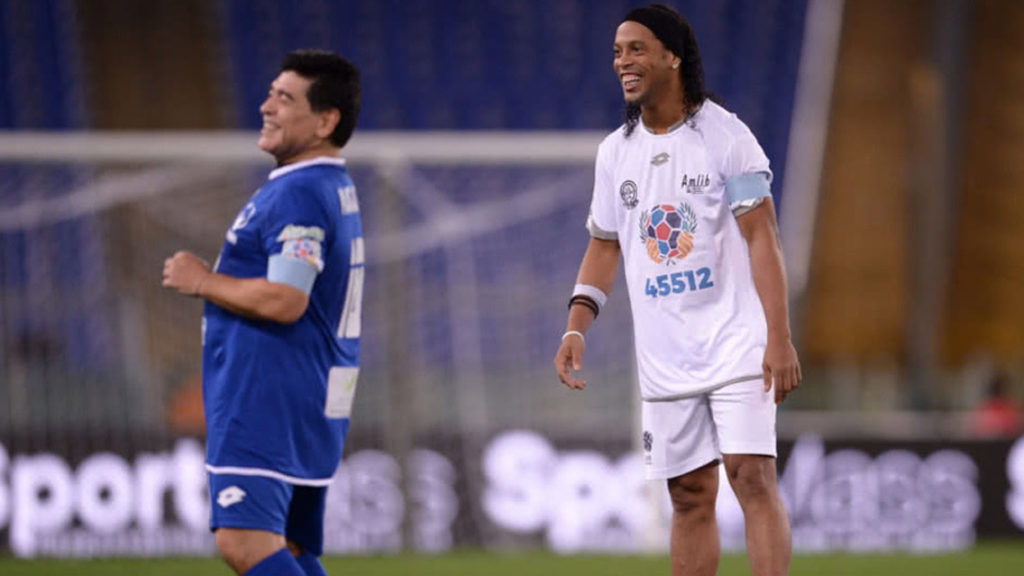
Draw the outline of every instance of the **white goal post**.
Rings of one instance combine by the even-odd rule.
[[[361,132],[357,130],[342,155],[352,162],[372,163],[409,162],[421,164],[524,164],[543,165],[573,163],[593,163],[598,144],[607,133],[595,132]],[[122,162],[177,161],[251,164],[270,157],[256,147],[257,133],[233,131],[179,132],[0,132],[0,161]]]

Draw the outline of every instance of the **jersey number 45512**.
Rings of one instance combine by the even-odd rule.
[[[653,278],[647,278],[645,286],[645,294],[654,298],[691,291],[703,290],[714,286],[711,276],[711,268],[703,267],[696,270],[689,270],[660,275]]]

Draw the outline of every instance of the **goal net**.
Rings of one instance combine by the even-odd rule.
[[[630,505],[642,498],[641,465],[631,456],[636,442],[631,323],[623,286],[619,286],[588,340],[585,393],[572,393],[558,382],[551,362],[564,327],[566,305],[588,237],[584,224],[590,200],[598,133],[442,134],[367,133],[357,135],[345,152],[361,197],[367,252],[362,367],[345,461],[331,492],[327,549],[336,553],[400,549],[443,550],[455,545],[635,548],[639,524]],[[0,140],[0,478],[9,478],[8,500],[0,499],[0,544],[22,555],[181,553],[208,552],[201,447],[203,433],[200,388],[200,301],[180,297],[160,287],[163,260],[183,248],[214,261],[233,218],[273,166],[248,133],[102,134],[10,134]]]
[[[561,552],[667,550],[668,508],[663,483],[643,481],[630,315],[623,286],[618,286],[587,340],[584,393],[559,385],[551,362],[564,326],[567,299],[589,237],[583,226],[591,196],[593,160],[601,134],[515,133],[364,133],[345,150],[360,196],[367,251],[362,367],[346,454],[328,493],[324,550],[330,554],[548,547]],[[212,262],[235,215],[273,167],[249,133],[99,134],[34,134],[0,135],[0,551],[26,556],[213,554],[204,463],[199,343],[201,303],[161,289],[162,262],[177,249],[190,249]],[[894,429],[848,419],[827,442],[813,435],[780,442],[779,476],[797,550],[937,550],[970,547],[977,527],[1009,526],[1010,519],[979,520],[981,512],[1006,508],[1004,469],[1018,477],[1008,446],[950,445],[934,438],[909,442],[842,440],[852,428],[890,435]],[[739,549],[745,539],[742,513],[723,479],[716,512],[724,550]],[[844,415],[829,412],[794,429],[822,430]],[[898,414],[899,429],[934,430],[913,414]]]

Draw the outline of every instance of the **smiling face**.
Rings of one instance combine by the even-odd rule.
[[[673,68],[680,60],[676,55],[666,48],[650,29],[635,21],[625,21],[618,27],[615,38],[613,67],[620,80],[626,102],[643,106],[652,104],[667,94],[673,82],[680,81],[678,70]]]
[[[338,114],[336,110],[318,113],[312,110],[307,95],[312,81],[301,76],[292,71],[283,71],[272,83],[266,99],[260,108],[263,119],[263,125],[258,142],[259,148],[274,156],[279,165],[291,163],[322,152],[332,146],[328,139],[337,123]]]

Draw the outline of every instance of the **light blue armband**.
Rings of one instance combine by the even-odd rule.
[[[306,260],[289,257],[281,254],[271,255],[268,261],[267,281],[289,285],[309,295],[318,274],[317,267]]]
[[[725,193],[731,209],[742,203],[753,201],[771,196],[770,187],[770,175],[766,172],[752,172],[738,175],[725,180]]]

